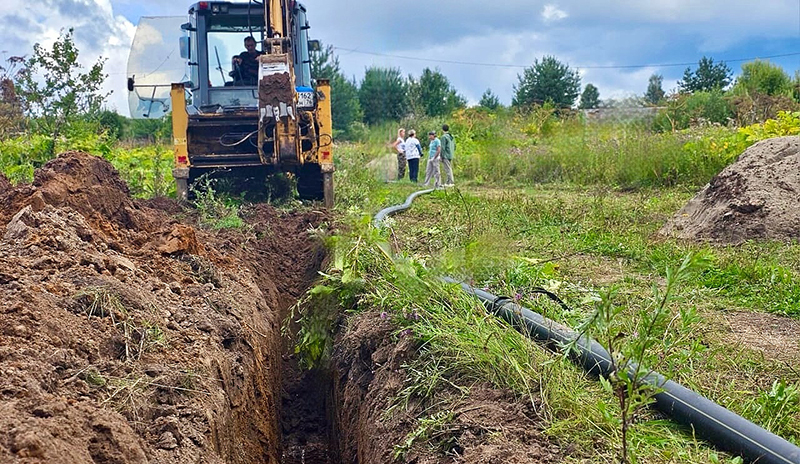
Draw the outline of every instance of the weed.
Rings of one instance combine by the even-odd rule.
[[[228,197],[220,196],[215,191],[215,183],[219,180],[211,178],[207,173],[198,179],[191,187],[191,192],[195,198],[194,204],[200,216],[201,223],[212,229],[237,229],[245,227],[245,223],[239,214],[240,205]]]
[[[154,348],[166,346],[167,342],[163,329],[157,324],[145,318],[141,318],[137,321],[124,305],[116,294],[105,288],[99,287],[89,287],[77,293],[75,299],[89,318],[94,317],[110,317],[113,324],[121,333],[123,337],[123,346],[121,347],[125,360],[138,360],[147,351]]]
[[[455,417],[454,411],[440,411],[428,417],[419,419],[415,430],[408,434],[402,444],[395,445],[393,457],[397,460],[402,460],[412,448],[415,443],[428,441],[438,438],[446,432],[447,425],[451,423]]]
[[[107,381],[98,370],[94,368],[91,368],[86,371],[85,376],[85,381],[90,385],[98,387],[102,387],[106,385]]]
[[[774,381],[770,390],[762,392],[745,407],[755,416],[767,418],[766,427],[785,437],[796,439],[800,436],[800,427],[798,427],[798,417],[800,417],[800,389],[797,385],[787,384],[784,379]]]

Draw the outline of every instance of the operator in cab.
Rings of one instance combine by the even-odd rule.
[[[256,40],[251,36],[244,38],[244,45],[246,50],[238,55],[233,57],[234,70],[229,73],[232,78],[233,76],[235,86],[257,85],[259,64],[258,57],[264,53],[256,50]]]

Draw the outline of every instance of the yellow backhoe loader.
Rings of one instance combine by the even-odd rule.
[[[329,81],[320,79],[312,83],[310,61],[310,49],[319,48],[319,43],[308,39],[309,26],[304,6],[293,0],[251,0],[246,3],[202,1],[190,6],[187,21],[179,24],[178,38],[171,47],[161,45],[165,35],[173,34],[166,29],[177,22],[161,18],[141,18],[129,60],[128,90],[131,94],[131,112],[134,117],[158,117],[171,110],[174,142],[175,166],[173,171],[179,198],[187,199],[190,185],[203,174],[229,177],[241,182],[262,181],[273,172],[288,172],[296,176],[298,193],[301,198],[323,200],[328,208],[334,203],[331,98]],[[174,58],[174,50],[179,50],[180,62]]]

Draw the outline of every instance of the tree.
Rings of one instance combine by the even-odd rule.
[[[320,50],[310,52],[310,66],[312,79],[317,79],[321,78],[326,79],[333,79],[336,74],[341,74],[339,59],[334,53],[334,47],[330,45],[324,47],[320,44]]]
[[[427,67],[423,72],[418,82],[413,83],[418,86],[417,92],[413,92],[419,99],[419,105],[426,115],[431,117],[449,115],[456,109],[466,106],[466,100],[461,96],[457,92],[446,77],[439,70],[433,71]]]
[[[78,61],[79,52],[73,40],[73,30],[69,29],[66,33],[62,32],[49,51],[38,43],[34,45],[33,55],[26,61],[17,81],[17,90],[24,109],[32,121],[35,130],[51,137],[51,153],[55,148],[55,141],[69,126],[99,112],[104,102],[111,92],[102,93],[100,89],[107,75],[103,73],[105,59],[101,58],[85,73],[83,67]]]
[[[600,105],[599,95],[599,91],[597,87],[590,83],[586,85],[586,86],[581,96],[579,107],[581,109],[589,109],[596,108]]]
[[[479,105],[485,108],[492,110],[496,110],[500,106],[500,102],[498,97],[493,93],[491,89],[487,89],[483,94],[479,102]]]
[[[558,108],[567,108],[573,105],[580,92],[580,77],[577,71],[570,69],[567,65],[560,62],[553,56],[545,56],[541,62],[537,59],[531,67],[525,69],[522,75],[518,75],[519,83],[514,88],[513,106],[525,106],[533,104],[542,104],[546,102],[551,102]]]
[[[724,89],[731,83],[732,71],[723,61],[715,64],[713,58],[704,57],[699,60],[697,68],[693,73],[690,68],[686,68],[683,78],[678,84],[681,90],[685,92],[710,91],[717,89]]]
[[[780,66],[769,63],[768,61],[757,60],[742,64],[742,74],[737,78],[733,89],[735,94],[752,93],[758,93],[773,96],[783,95],[788,96],[792,96],[792,79]]]
[[[645,100],[649,103],[653,105],[657,105],[665,98],[665,93],[662,87],[663,83],[663,76],[659,74],[652,74],[649,79],[647,90],[644,96]]]
[[[339,61],[335,55],[333,46],[320,47],[320,51],[311,53],[311,75],[313,79],[326,78],[330,80],[331,86],[331,109],[334,129],[347,134],[353,123],[362,121],[363,115],[358,95],[358,87],[354,80],[348,80],[341,71]]]
[[[407,91],[407,84],[398,68],[385,68],[373,66],[367,69],[359,90],[359,100],[364,113],[364,121],[369,124],[373,124],[391,120],[397,121],[406,115]]]
[[[20,65],[25,61],[24,57],[16,56],[11,56],[6,61],[6,66],[0,65],[0,138],[13,133],[21,128],[24,121],[21,103],[15,88],[14,81],[18,75]]]

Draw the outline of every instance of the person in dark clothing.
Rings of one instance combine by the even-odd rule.
[[[264,53],[256,50],[256,40],[251,36],[244,38],[244,45],[246,50],[233,58],[234,69],[230,74],[234,79],[235,85],[256,85],[258,78],[258,70],[259,66],[258,57]]]

